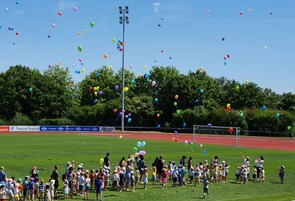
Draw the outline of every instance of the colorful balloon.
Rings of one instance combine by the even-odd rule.
[[[155,98],[154,101],[157,102],[158,102],[158,98]]]
[[[177,95],[175,95],[175,99],[177,100],[179,96]]]
[[[99,163],[102,164],[104,163],[104,158],[100,158]]]
[[[264,104],[261,108],[264,112],[267,108]]]
[[[53,22],[51,26],[53,27],[51,28],[53,28],[57,27],[56,26],[55,22],[54,24]]]
[[[180,110],[176,110],[176,113],[179,114],[182,112]]]
[[[200,89],[200,93],[203,94],[204,93],[204,89]]]
[[[58,12],[58,16],[62,16],[62,12]]]
[[[83,48],[80,44],[78,47],[78,51],[80,52],[84,49]]]
[[[177,102],[174,102],[174,106],[177,106]]]
[[[280,117],[280,113],[276,113],[276,117],[279,118]]]
[[[158,119],[160,116],[159,112],[157,115]]]
[[[152,81],[152,86],[155,86],[156,85],[156,81]]]
[[[124,87],[124,92],[128,92],[129,90],[129,88],[128,87]]]
[[[74,13],[75,12],[79,9],[75,6],[73,8]]]
[[[107,59],[108,58],[108,54],[104,54],[104,58]]]
[[[231,126],[228,130],[231,135],[234,130]]]
[[[129,124],[132,120],[131,118],[128,118],[127,122],[128,121]]]
[[[142,147],[146,146],[147,143],[144,141],[142,141],[141,144]]]
[[[142,145],[142,144],[139,140],[137,143],[138,148],[139,147],[143,146]]]
[[[94,22],[90,22],[90,26],[92,29],[95,25]]]

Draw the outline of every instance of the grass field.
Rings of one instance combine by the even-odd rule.
[[[211,145],[203,144],[203,150],[208,151],[205,156],[197,143],[191,147],[183,142],[174,142],[145,140],[147,144],[143,149],[146,151],[145,160],[149,167],[150,167],[156,156],[163,155],[166,161],[172,160],[178,163],[182,155],[193,156],[193,163],[202,162],[206,159],[210,160],[211,156],[218,155],[220,161],[224,160],[231,165],[227,183],[210,184],[209,188],[210,196],[210,200],[260,200],[258,201],[284,200],[288,201],[295,200],[295,152],[223,146]],[[8,177],[13,176],[17,178],[29,175],[30,168],[36,164],[40,172],[40,177],[47,181],[49,178],[55,164],[59,165],[61,174],[65,172],[65,162],[75,160],[76,164],[83,163],[86,169],[96,169],[99,165],[99,159],[104,157],[107,151],[111,153],[110,157],[112,167],[116,166],[121,158],[133,152],[133,147],[135,147],[138,140],[124,138],[95,136],[79,134],[56,134],[52,135],[48,134],[9,134],[5,135],[0,135],[1,149],[0,165],[4,166]],[[150,181],[147,190],[143,190],[141,185],[137,188],[135,193],[127,192],[104,191],[104,200],[126,200],[130,201],[161,200],[177,201],[182,200],[198,200],[202,199],[202,185],[195,187],[189,184],[185,187],[171,188],[171,183],[168,183],[168,189],[162,189],[160,185],[152,186]],[[251,157],[251,166],[253,166],[255,158],[263,155],[265,159],[266,182],[262,184],[249,182],[245,185],[235,183],[235,164],[241,165],[243,161],[240,152]],[[279,184],[278,167],[283,164],[286,168],[285,184]],[[94,200],[94,193],[91,193],[90,199]],[[82,199],[82,197],[76,197],[76,200]]]

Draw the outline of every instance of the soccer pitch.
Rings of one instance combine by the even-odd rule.
[[[84,134],[6,134],[0,135],[1,143],[1,154],[0,165],[5,167],[5,171],[8,177],[23,178],[28,175],[32,167],[36,165],[41,173],[39,177],[48,181],[55,165],[59,166],[60,177],[65,171],[66,162],[74,160],[78,164],[83,163],[86,170],[96,169],[100,166],[99,159],[104,157],[108,151],[110,154],[111,168],[116,167],[122,157],[127,158],[128,154],[133,154],[138,141],[146,141],[146,146],[142,148],[146,153],[144,158],[149,170],[155,158],[163,155],[166,164],[170,161],[174,161],[178,164],[182,156],[192,157],[194,165],[205,160],[210,161],[212,156],[218,155],[220,162],[224,160],[231,166],[229,171],[228,180],[224,183],[211,183],[209,186],[210,200],[265,200],[269,201],[274,200],[295,200],[295,152],[281,151],[240,147],[236,147],[212,145],[203,144],[202,148],[199,144],[186,144],[180,141],[176,142],[147,140],[115,137],[95,136]],[[197,200],[202,199],[203,185],[196,186],[188,184],[184,187],[172,188],[172,183],[168,181],[168,188],[162,188],[159,182],[155,186],[149,181],[147,190],[143,190],[143,184],[136,187],[134,193],[128,192],[121,192],[108,190],[103,192],[104,200],[142,200],[167,200],[171,201],[186,200]],[[243,162],[240,152],[251,158],[251,167],[253,167],[255,159],[262,155],[265,160],[264,168],[265,168],[266,179],[265,183],[254,183],[250,181],[246,184],[237,184],[235,181],[236,164],[240,166]],[[283,165],[286,167],[285,180],[285,184],[279,184],[280,180],[278,174],[279,165]],[[90,199],[95,201],[95,194],[91,191]],[[76,196],[75,199],[83,200],[83,197]],[[149,179],[151,179],[151,171],[149,171]]]

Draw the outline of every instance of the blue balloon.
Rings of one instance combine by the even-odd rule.
[[[131,80],[131,83],[134,84],[135,84],[135,80]]]
[[[203,94],[204,93],[204,89],[200,89],[200,93]]]
[[[276,117],[279,118],[280,117],[280,113],[276,113]]]
[[[158,98],[155,98],[154,101],[157,102],[158,102]]]
[[[149,78],[149,74],[147,73],[145,73],[144,76],[145,78]]]
[[[146,142],[144,141],[142,141],[141,144],[142,147],[146,146]]]
[[[184,127],[186,127],[186,123],[184,121],[183,126]]]
[[[139,140],[137,143],[138,148],[139,147],[143,146],[142,145],[142,144]]]
[[[158,123],[157,128],[160,128],[162,126],[159,124]]]
[[[264,104],[261,108],[264,112],[267,108]]]
[[[206,149],[205,151],[204,149],[203,154],[206,155],[207,151],[206,153]]]
[[[131,118],[128,118],[127,122],[128,121],[129,124],[132,120]]]

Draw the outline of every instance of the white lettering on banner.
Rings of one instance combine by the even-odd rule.
[[[36,132],[40,131],[40,126],[10,126],[10,132]]]

